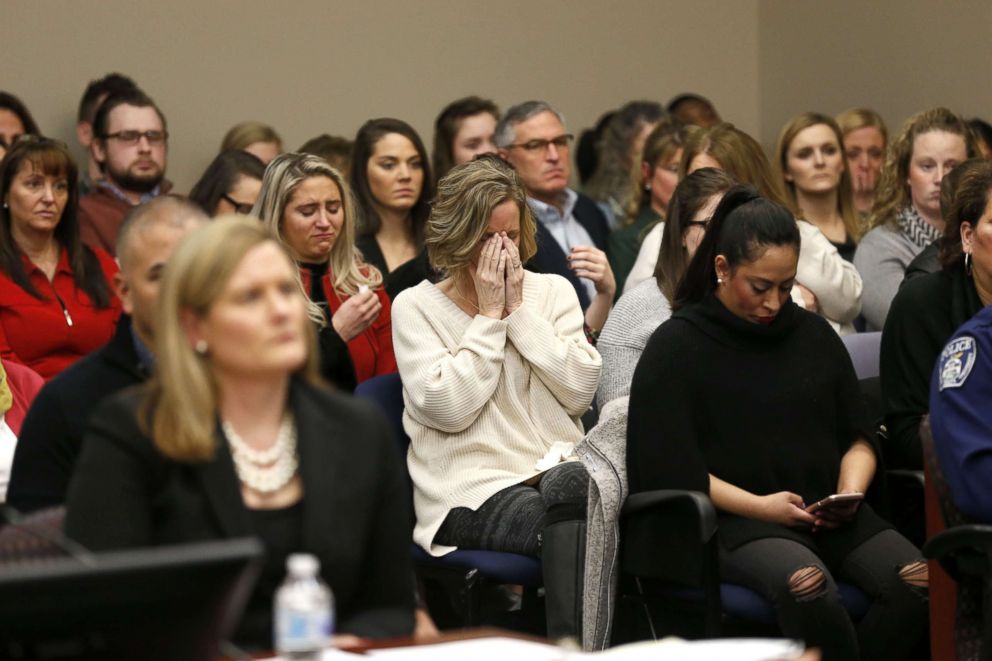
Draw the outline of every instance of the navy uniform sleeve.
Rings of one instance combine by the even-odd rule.
[[[992,522],[992,405],[992,327],[987,323],[976,323],[977,318],[964,326],[945,347],[939,358],[931,381],[930,412],[935,452],[955,504],[961,512],[980,522]]]

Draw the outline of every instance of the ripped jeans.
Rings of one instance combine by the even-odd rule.
[[[720,571],[724,581],[746,586],[767,596],[775,604],[782,635],[805,641],[808,646],[822,648],[824,661],[846,661],[883,659],[894,661],[910,658],[927,626],[927,572],[919,551],[895,530],[883,530],[853,549],[832,573],[812,550],[794,541],[781,538],[768,538],[752,541],[732,550],[720,549]],[[840,602],[834,575],[860,588],[873,602],[861,622],[853,623]]]

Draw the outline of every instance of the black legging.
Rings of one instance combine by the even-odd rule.
[[[911,585],[925,570],[919,551],[895,530],[883,530],[849,552],[833,573],[863,590],[872,601],[872,606],[860,623],[854,624],[840,602],[833,574],[812,550],[794,541],[781,538],[757,539],[732,550],[721,549],[720,568],[723,580],[750,587],[766,595],[775,605],[781,630],[785,636],[805,640],[808,645],[822,648],[824,661],[867,659],[906,659],[912,653],[927,625],[927,588]],[[822,572],[823,580],[802,580],[813,568]]]
[[[533,486],[517,484],[501,490],[489,498],[476,510],[462,507],[454,508],[449,512],[434,539],[435,544],[455,546],[460,548],[518,553],[540,557],[541,532],[547,524],[562,520],[585,518],[590,475],[580,461],[570,461],[556,466],[541,475],[540,482]]]

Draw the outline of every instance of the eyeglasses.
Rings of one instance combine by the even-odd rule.
[[[574,135],[570,134],[564,134],[551,139],[537,139],[531,140],[525,143],[513,144],[508,145],[507,148],[519,148],[530,153],[537,153],[546,151],[549,145],[553,145],[558,149],[568,149],[574,139]]]
[[[687,221],[686,225],[686,229],[694,227],[699,227],[705,231],[711,219],[712,218],[700,220],[693,220]]]
[[[126,145],[131,146],[138,144],[141,138],[144,137],[150,145],[159,145],[165,143],[168,137],[168,132],[153,130],[145,131],[127,130],[105,135],[103,139],[115,139]]]
[[[236,213],[242,215],[250,215],[254,206],[254,203],[249,203],[239,202],[231,197],[227,194],[222,194],[222,198],[234,207]]]

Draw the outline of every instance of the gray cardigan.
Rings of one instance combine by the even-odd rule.
[[[626,430],[630,384],[638,361],[648,340],[661,323],[671,316],[670,305],[658,288],[655,279],[650,279],[637,285],[622,296],[611,312],[596,345],[603,359],[603,369],[597,398],[600,408],[599,422],[576,448],[590,475],[583,618],[583,647],[587,650],[604,650],[609,643],[616,596],[619,533],[618,516],[627,495],[626,462]]]
[[[866,331],[882,331],[891,302],[904,278],[909,263],[922,251],[895,223],[878,226],[871,230],[861,239],[854,257],[854,264],[863,279],[862,314],[866,321]]]
[[[603,361],[603,365],[600,383],[597,393],[597,402],[600,408],[615,398],[628,395],[634,370],[648,340],[657,328],[672,315],[671,306],[659,289],[655,279],[651,278],[637,285],[622,296],[612,310],[596,344]]]

